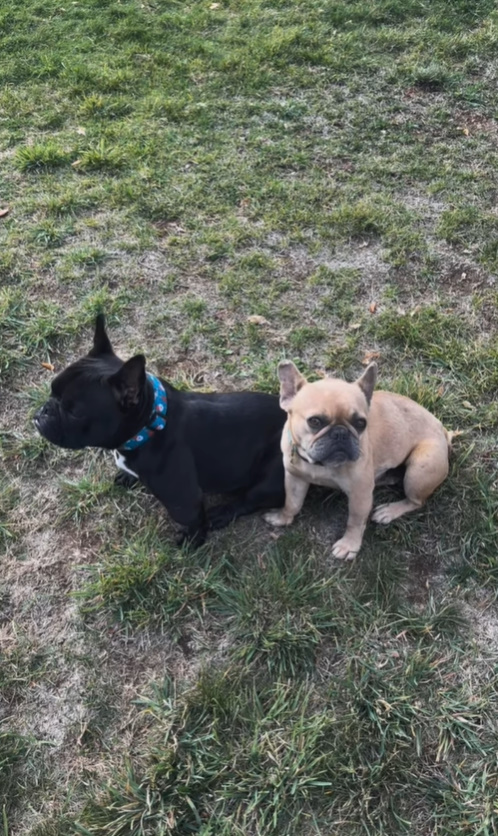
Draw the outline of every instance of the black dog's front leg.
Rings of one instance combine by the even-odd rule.
[[[185,529],[178,541],[179,546],[185,544],[195,548],[200,547],[205,541],[207,534],[207,525],[201,489],[198,483],[194,461],[188,448],[184,448],[177,446],[171,450],[167,456],[165,467],[147,477],[146,484],[159,501],[163,504],[174,521]]]
[[[194,523],[186,527],[179,535],[176,541],[178,546],[181,547],[185,546],[195,549],[199,548],[205,543],[208,529],[204,508],[202,508],[202,514]]]

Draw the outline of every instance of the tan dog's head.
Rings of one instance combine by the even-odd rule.
[[[288,414],[288,424],[293,441],[301,457],[311,463],[332,466],[340,465],[357,460],[360,454],[361,437],[367,427],[369,407],[377,376],[377,364],[371,363],[360,378],[353,383],[334,378],[327,378],[309,384],[290,360],[279,363],[278,372],[280,383],[280,405]]]

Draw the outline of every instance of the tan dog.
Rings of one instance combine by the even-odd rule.
[[[386,524],[406,513],[420,507],[448,475],[451,435],[433,415],[409,398],[385,391],[373,392],[377,376],[376,363],[370,364],[361,377],[353,383],[331,377],[309,384],[291,361],[282,361],[278,368],[280,383],[280,405],[288,414],[282,437],[281,448],[284,456],[286,501],[283,509],[265,514],[265,521],[277,526],[290,525],[302,506],[311,483],[342,490],[348,495],[349,511],[346,532],[333,546],[333,556],[352,560],[360,548],[367,520],[372,508],[374,485],[392,483],[393,469],[405,466],[403,483],[406,499],[376,507],[372,519],[376,522]]]

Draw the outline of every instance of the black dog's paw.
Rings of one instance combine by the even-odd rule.
[[[234,509],[232,505],[227,504],[216,506],[208,510],[206,515],[208,526],[211,530],[219,530],[229,525],[236,517]]]
[[[201,547],[205,543],[207,535],[205,529],[198,529],[194,532],[187,529],[179,534],[176,541],[178,547],[183,548],[196,549]]]
[[[131,474],[127,473],[126,471],[120,470],[115,477],[114,482],[115,485],[125,488],[131,488],[139,483],[139,479]]]

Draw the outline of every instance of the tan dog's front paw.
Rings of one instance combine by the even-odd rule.
[[[421,503],[416,503],[406,499],[401,501],[384,504],[377,507],[372,514],[372,520],[377,523],[382,524],[387,524],[403,515],[419,508]]]
[[[335,543],[332,549],[332,553],[335,558],[346,560],[353,560],[361,547],[361,539],[346,535]]]
[[[283,509],[279,510],[267,513],[262,518],[268,523],[273,526],[280,527],[287,526],[291,524],[293,520],[293,516],[288,516]]]
[[[389,509],[389,504],[384,504],[377,507],[372,514],[372,521],[379,524],[387,524],[391,522],[393,518],[391,513]]]

